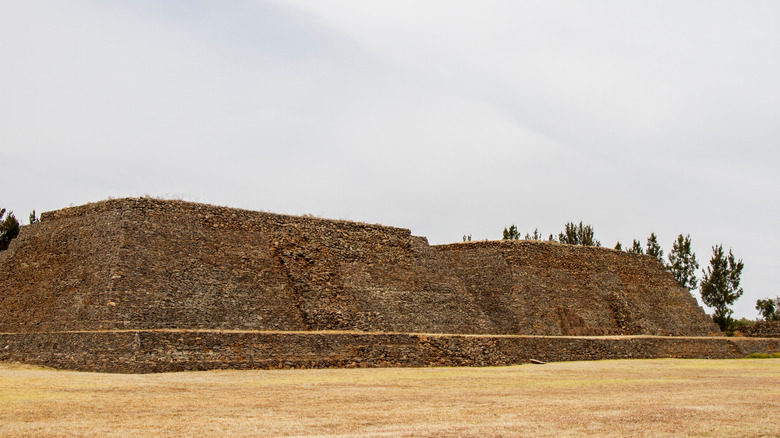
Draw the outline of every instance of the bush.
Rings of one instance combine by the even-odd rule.
[[[19,223],[11,211],[5,216],[6,209],[2,208],[0,211],[0,250],[5,250],[8,246],[13,238],[17,236],[19,232]]]
[[[753,353],[743,358],[747,359],[780,359],[780,352],[776,352],[772,353]]]

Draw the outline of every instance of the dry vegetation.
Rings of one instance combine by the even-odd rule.
[[[358,369],[193,372],[146,375],[112,375],[50,370],[21,365],[0,364],[0,436],[280,436],[289,435],[350,436],[780,436],[780,359],[706,360],[661,360],[577,362],[488,368]]]

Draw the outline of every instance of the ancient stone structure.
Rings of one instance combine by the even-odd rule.
[[[20,361],[56,367],[92,371],[134,373],[218,369],[426,366],[476,366],[521,364],[533,359],[548,361],[670,357],[679,358],[738,358],[754,353],[780,352],[780,339],[758,338],[625,336],[595,337],[488,335],[394,334],[347,332],[283,332],[172,330],[129,330],[125,331],[69,332],[0,334],[0,359]]]
[[[175,201],[142,198],[111,200],[42,214],[42,222],[24,227],[7,251],[0,252],[0,358],[82,369],[136,372],[233,367],[470,364],[510,364],[532,356],[554,360],[606,357],[719,357],[778,350],[778,341],[762,339],[732,340],[706,338],[720,333],[687,290],[682,289],[654,258],[614,250],[529,241],[472,242],[432,246],[406,229],[342,221],[279,215]],[[606,335],[634,335],[620,338],[599,338]]]
[[[745,335],[753,337],[770,338],[780,338],[780,321],[758,321]]]

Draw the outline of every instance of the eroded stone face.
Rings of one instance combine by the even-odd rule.
[[[780,321],[758,321],[749,331],[748,329],[747,335],[752,337],[767,338],[780,338]]]
[[[43,214],[41,223],[25,227],[0,258],[0,332],[46,332],[76,330],[206,329],[292,331],[345,330],[412,333],[569,335],[574,336],[630,334],[708,336],[719,331],[688,291],[682,289],[654,258],[612,250],[532,241],[472,242],[432,246],[406,229],[341,221],[279,215],[182,202],[143,198],[112,200]]]

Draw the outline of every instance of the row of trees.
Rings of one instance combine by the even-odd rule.
[[[663,263],[663,251],[657,240],[656,234],[652,232],[646,243],[646,254],[654,257]],[[640,241],[634,239],[631,247],[627,251],[632,253],[641,254],[645,254],[645,252]],[[623,249],[621,243],[618,241],[615,246],[615,249],[619,250]]]
[[[742,260],[735,257],[730,248],[727,255],[721,243],[712,247],[713,252],[709,265],[702,272],[701,282],[695,274],[700,267],[692,248],[690,235],[678,235],[666,260],[655,233],[651,233],[644,248],[639,240],[634,239],[627,252],[650,255],[662,263],[680,285],[692,292],[699,287],[703,303],[714,309],[713,319],[723,331],[729,330],[733,324],[731,305],[744,294],[740,283],[744,264]],[[568,244],[594,246],[602,246],[594,236],[594,228],[590,225],[571,223],[566,224],[564,230],[559,234],[557,240],[551,233],[548,240]],[[756,308],[766,320],[780,320],[780,297],[773,300],[757,300]],[[520,239],[520,233],[514,224],[503,231],[503,239]],[[542,240],[539,232],[535,229],[533,235],[525,234],[525,240]],[[614,248],[623,251],[622,245],[618,240]]]
[[[592,226],[583,224],[583,222],[576,224],[572,223],[566,223],[564,230],[559,234],[557,238],[552,234],[549,235],[548,241],[556,241],[562,243],[576,245],[596,246],[600,247],[601,243],[594,238],[594,231]],[[503,240],[518,240],[522,239],[521,234],[513,223],[511,226],[503,229]],[[536,228],[532,234],[526,233],[524,239],[527,240],[535,240],[539,241],[543,240],[542,234]]]

